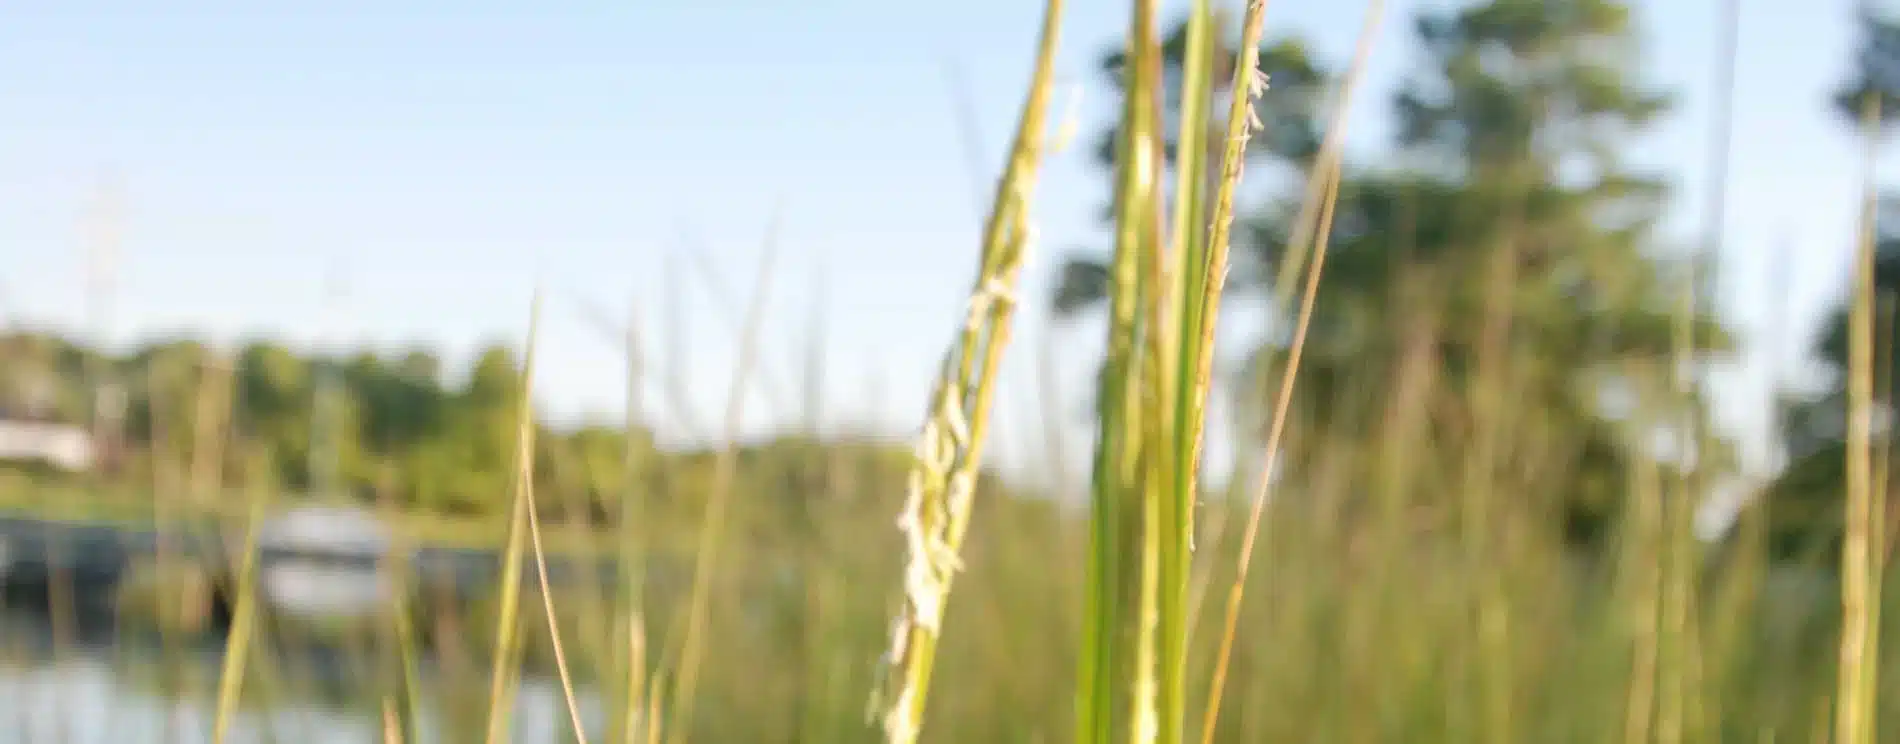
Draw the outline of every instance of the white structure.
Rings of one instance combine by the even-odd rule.
[[[359,508],[314,506],[292,510],[267,521],[259,532],[260,564],[260,586],[264,599],[274,608],[296,614],[319,616],[357,615],[376,612],[390,600],[391,585],[379,565],[389,552],[390,538],[386,526],[372,514]]]
[[[14,419],[0,419],[0,460],[22,462],[41,462],[69,471],[89,470],[96,458],[95,445],[90,433],[79,427],[49,422]]]

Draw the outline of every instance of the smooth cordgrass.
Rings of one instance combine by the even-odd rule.
[[[1063,0],[1048,0],[1029,92],[1020,116],[1019,126],[983,232],[976,279],[969,298],[968,313],[943,362],[916,447],[900,523],[907,544],[900,602],[873,710],[888,744],[913,744],[921,735],[932,669],[961,544],[970,522],[982,453],[989,426],[989,409],[1013,314],[1018,274],[1034,237],[1030,224],[1031,197],[1045,150],[1047,112],[1052,90]]]

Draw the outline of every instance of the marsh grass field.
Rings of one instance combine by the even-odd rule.
[[[208,532],[238,559],[212,574],[160,549],[128,585],[8,587],[0,635],[0,740],[44,742],[825,742],[1511,744],[1900,743],[1887,566],[1896,536],[1888,415],[1895,391],[1894,246],[1870,167],[1852,285],[1813,352],[1838,374],[1824,391],[1784,394],[1771,418],[1788,463],[1775,478],[1746,478],[1733,436],[1713,425],[1702,372],[1743,345],[1707,297],[1724,197],[1709,195],[1707,243],[1685,261],[1652,238],[1667,183],[1624,167],[1615,153],[1669,109],[1633,62],[1633,12],[1619,0],[1479,0],[1448,10],[1413,11],[1370,0],[1355,55],[1332,70],[1275,27],[1265,0],[1230,9],[1197,0],[1177,19],[1150,0],[1129,2],[1127,35],[1102,62],[1121,110],[1096,134],[1061,113],[1054,69],[1060,39],[1065,0],[1048,0],[1038,55],[969,266],[968,310],[943,320],[944,361],[904,438],[820,436],[815,426],[741,444],[736,430],[762,373],[760,317],[774,274],[769,253],[739,319],[729,380],[728,408],[707,424],[721,444],[685,452],[656,445],[645,379],[680,380],[670,360],[640,353],[654,328],[620,327],[630,396],[624,425],[565,429],[542,423],[530,405],[543,300],[518,348],[485,353],[466,382],[451,384],[429,356],[314,358],[262,343],[232,351],[181,341],[118,356],[26,331],[5,338],[7,385],[39,373],[80,381],[54,397],[67,419],[100,422],[98,385],[126,392],[111,468],[90,474],[12,473],[0,485],[0,508],[52,521],[106,520]],[[1090,454],[1069,482],[1016,480],[984,465],[999,414],[998,379],[1010,346],[1017,303],[1051,280],[1057,313],[1103,334],[1095,389],[1041,394],[1090,401]],[[310,502],[354,505],[393,525],[378,610],[349,618],[293,616],[260,599],[259,532],[272,513]],[[1103,247],[1066,256],[1056,277],[1026,276],[1040,169],[1053,152],[1092,148],[1112,189]],[[1396,97],[1399,165],[1348,163],[1343,142],[1368,51],[1406,33],[1417,37],[1417,82]],[[1867,50],[1839,97],[1841,136],[1865,142],[1872,160],[1900,100],[1888,22],[1867,17]],[[501,568],[487,590],[454,599],[400,565],[407,549],[432,546],[493,550]],[[1240,357],[1242,374],[1215,380],[1217,330],[1246,294],[1276,330]],[[613,562],[607,581],[551,581],[549,563],[581,555]],[[1721,89],[1733,88],[1733,0],[1714,35]],[[1203,450],[1217,436],[1241,454],[1232,473],[1210,473]],[[1236,400],[1234,433],[1209,427],[1215,397]],[[1727,172],[1726,130],[1711,133],[1710,172]],[[1249,178],[1292,181],[1263,202]],[[1042,421],[1054,453],[1067,428]]]

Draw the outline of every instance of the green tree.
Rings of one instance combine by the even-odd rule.
[[[1295,37],[1263,44],[1260,51],[1260,68],[1269,74],[1272,84],[1255,105],[1266,129],[1249,142],[1249,157],[1253,167],[1274,166],[1297,175],[1306,173],[1319,149],[1324,129],[1319,117],[1330,75],[1315,63],[1306,44]],[[1107,273],[1104,257],[1097,255],[1071,255],[1060,268],[1054,295],[1055,308],[1062,314],[1076,314],[1104,302]],[[1187,32],[1186,19],[1177,23],[1162,41],[1165,85],[1164,122],[1168,134],[1163,153],[1170,167],[1175,162]],[[1096,162],[1106,171],[1112,169],[1118,125],[1111,125],[1096,137],[1094,152]],[[1214,80],[1219,81],[1216,93],[1225,96],[1235,52],[1230,41],[1218,50]],[[1103,57],[1099,70],[1119,92],[1122,86],[1123,51],[1118,49]],[[1211,146],[1221,141],[1217,136],[1207,138]]]
[[[1424,56],[1395,100],[1398,166],[1344,173],[1331,244],[1293,411],[1294,422],[1337,445],[1366,448],[1393,405],[1428,406],[1432,422],[1430,448],[1462,459],[1490,422],[1476,420],[1491,390],[1473,389],[1481,355],[1495,344],[1509,400],[1510,431],[1500,461],[1543,470],[1527,491],[1579,540],[1593,540],[1620,500],[1631,454],[1653,434],[1659,422],[1620,416],[1600,403],[1608,389],[1638,390],[1665,371],[1671,350],[1670,294],[1677,278],[1655,253],[1651,231],[1663,207],[1663,181],[1630,171],[1618,158],[1619,147],[1666,112],[1668,98],[1638,83],[1631,12],[1616,0],[1492,0],[1454,11],[1423,13],[1414,27]],[[1256,268],[1277,265],[1300,207],[1298,190],[1262,205],[1248,220],[1244,250]],[[1256,414],[1283,355],[1287,318],[1269,318],[1275,333],[1249,355]],[[1099,276],[1073,262],[1062,275],[1057,308],[1074,313],[1099,294]],[[1403,402],[1388,393],[1408,369],[1431,369],[1434,400]],[[1699,343],[1725,349],[1727,338],[1706,312],[1696,320]],[[1236,274],[1236,290],[1272,294],[1267,270]],[[1698,448],[1698,465],[1718,468],[1727,458],[1727,446],[1715,441]],[[1325,97],[1301,93],[1289,99],[1310,108]],[[1321,114],[1307,107],[1293,121],[1318,122]],[[1699,400],[1686,414],[1705,419]],[[1267,68],[1272,85],[1281,83],[1277,68]],[[1287,463],[1296,474],[1304,467],[1297,457]]]
[[[257,444],[273,462],[276,480],[287,487],[308,488],[310,478],[309,467],[315,390],[312,364],[281,344],[259,341],[245,345],[238,353],[234,373],[236,417],[239,434]]]

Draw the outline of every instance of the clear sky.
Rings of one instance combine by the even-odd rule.
[[[174,0],[14,0],[0,16],[0,299],[17,321],[80,328],[85,316],[84,225],[116,225],[120,240],[108,329],[116,343],[181,330],[225,340],[266,333],[300,343],[435,344],[457,359],[483,340],[520,341],[537,282],[549,292],[538,397],[552,414],[569,417],[621,408],[620,359],[575,309],[582,298],[620,314],[636,301],[649,334],[659,334],[668,283],[687,295],[688,381],[698,418],[716,422],[725,396],[737,321],[775,208],[783,214],[766,344],[767,371],[783,403],[795,394],[815,306],[824,310],[827,408],[832,423],[873,419],[894,432],[913,426],[974,262],[979,187],[997,167],[1027,76],[1041,3],[1019,0],[934,3],[867,0],[614,2],[458,0]],[[1723,298],[1735,324],[1757,341],[1784,326],[1788,358],[1838,289],[1853,228],[1858,161],[1853,141],[1825,105],[1855,46],[1851,0],[1745,0]],[[1649,79],[1681,94],[1677,115],[1638,149],[1638,162],[1668,171],[1680,187],[1670,238],[1693,240],[1705,183],[1716,0],[1653,0],[1640,4]],[[1053,159],[1038,200],[1043,243],[1025,277],[1031,288],[1003,394],[1003,458],[1038,459],[1035,353],[1043,346],[1043,292],[1055,254],[1097,240],[1093,215],[1105,189],[1083,151]],[[1354,159],[1370,163],[1388,136],[1390,91],[1414,60],[1409,21],[1420,2],[1394,1],[1351,125]],[[1070,2],[1058,74],[1081,91],[1086,131],[1107,116],[1108,95],[1092,61],[1123,32],[1126,2]],[[1269,33],[1307,35],[1328,62],[1344,66],[1365,6],[1349,0],[1273,0]],[[1075,412],[1096,327],[1085,322],[1059,333],[1062,405]],[[1745,428],[1754,422],[1771,364],[1758,364],[1726,381],[1729,417]],[[1793,252],[1789,303],[1769,296],[1776,248]],[[795,413],[756,399],[746,429],[756,434]],[[719,267],[728,296],[709,295],[696,255]],[[969,152],[961,108],[974,123],[981,152]],[[107,220],[82,217],[104,198]]]

